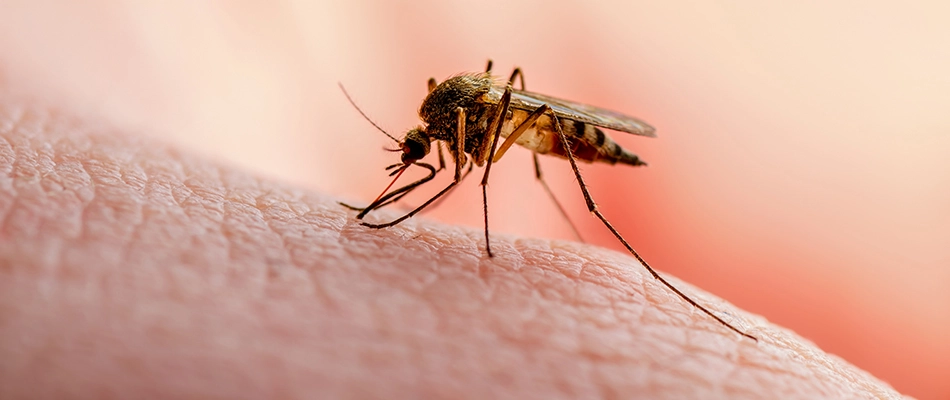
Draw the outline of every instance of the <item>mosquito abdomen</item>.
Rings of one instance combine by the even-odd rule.
[[[637,155],[625,149],[614,141],[601,129],[591,124],[580,121],[561,118],[560,122],[562,131],[570,143],[573,155],[576,159],[590,163],[597,162],[612,164],[620,163],[635,166],[647,165]],[[516,141],[517,144],[540,154],[550,154],[563,158],[567,158],[557,132],[554,128],[553,121],[550,116],[544,115]],[[528,117],[529,113],[523,110],[513,110],[509,119],[505,122],[502,135],[507,136]]]

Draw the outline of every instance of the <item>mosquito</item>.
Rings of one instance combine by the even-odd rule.
[[[431,180],[446,167],[443,144],[454,164],[454,179],[446,187],[422,204],[406,214],[387,223],[376,224],[361,222],[363,226],[378,229],[394,226],[424,210],[458,185],[476,166],[485,168],[481,182],[487,256],[492,257],[488,225],[487,184],[493,164],[501,159],[512,145],[517,144],[532,151],[536,179],[540,182],[578,237],[577,230],[543,179],[538,158],[539,153],[568,159],[589,210],[649,272],[652,276],[684,300],[736,333],[753,340],[757,338],[735,327],[692,299],[659,275],[623,237],[599,210],[577,166],[577,161],[646,166],[641,159],[615,142],[601,128],[648,137],[656,137],[654,128],[642,120],[602,108],[526,91],[523,71],[516,67],[505,84],[499,84],[491,74],[492,64],[490,59],[484,73],[459,74],[439,84],[433,77],[428,80],[428,93],[419,110],[419,115],[425,124],[409,130],[400,141],[381,128],[360,110],[341,84],[344,94],[357,111],[378,130],[397,143],[398,148],[390,151],[401,152],[401,162],[387,167],[393,180],[372,203],[362,208],[343,205],[359,212],[356,217],[360,220],[370,212],[394,202]],[[428,175],[414,182],[390,191],[397,180],[412,165],[428,170]],[[420,161],[432,151],[435,144],[440,168]],[[516,81],[520,81],[520,90],[512,89]]]

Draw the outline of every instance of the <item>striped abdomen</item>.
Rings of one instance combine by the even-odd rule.
[[[646,164],[635,155],[623,148],[606,135],[604,131],[594,125],[564,118],[559,118],[562,130],[569,143],[573,155],[575,159],[587,162],[601,162],[611,164],[619,163],[637,166]],[[564,158],[568,158],[553,123],[553,119],[548,115],[543,115],[537,121],[533,127],[529,129],[517,139],[515,143],[540,154],[550,154]],[[504,122],[501,136],[506,137],[530,115],[527,111],[516,109],[511,111],[511,117]]]

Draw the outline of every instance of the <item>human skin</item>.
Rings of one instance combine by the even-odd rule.
[[[950,399],[950,340],[950,269],[945,267],[950,259],[950,161],[945,154],[950,145],[946,114],[950,100],[947,2],[863,2],[859,14],[849,2],[690,1],[683,2],[480,2],[478,7],[453,1],[371,2],[145,2],[107,0],[90,2],[0,1],[0,88],[21,91],[75,114],[105,120],[123,132],[144,132],[193,153],[207,155],[363,205],[389,183],[383,169],[399,157],[382,149],[394,145],[361,117],[338,90],[341,81],[364,113],[397,138],[416,125],[428,78],[444,79],[460,72],[483,70],[490,57],[501,80],[521,66],[529,90],[634,115],[657,127],[658,139],[611,132],[613,138],[649,162],[648,168],[582,164],[581,170],[604,214],[652,265],[782,325],[906,392],[922,398]],[[529,151],[515,148],[493,169],[489,197],[493,232],[572,240],[570,230],[534,179]],[[552,157],[540,158],[548,183],[588,242],[620,251],[622,246],[586,210],[568,163]],[[481,229],[481,195],[476,180],[469,180],[424,218]],[[435,181],[393,208],[418,205],[438,189]]]
[[[480,231],[415,218],[387,230],[365,229],[335,198],[211,162],[106,124],[71,118],[67,110],[43,108],[5,95],[0,101],[0,347],[0,398],[864,398],[897,398],[901,396],[881,381],[796,336],[670,277],[673,283],[727,320],[759,338],[758,342],[740,337],[680,300],[627,255],[582,244],[493,235],[494,259],[486,256]],[[382,210],[368,218],[381,221],[397,215]]]

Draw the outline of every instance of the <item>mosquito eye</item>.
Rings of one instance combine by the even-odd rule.
[[[403,145],[403,153],[402,158],[403,162],[413,162],[420,159],[424,158],[428,152],[427,143],[414,141],[406,141]]]
[[[418,155],[420,156],[424,154],[424,149],[421,143],[415,142],[406,142],[406,153],[413,155]]]

